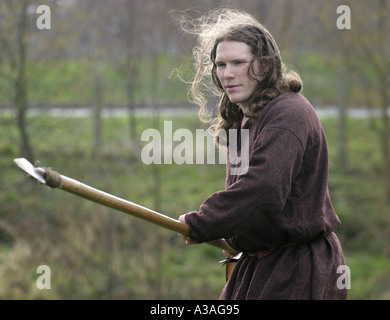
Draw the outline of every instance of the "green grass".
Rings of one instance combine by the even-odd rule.
[[[5,299],[216,299],[224,284],[224,271],[218,263],[224,257],[219,250],[206,245],[187,247],[171,232],[57,190],[51,190],[28,179],[13,164],[12,159],[18,157],[18,135],[11,117],[3,116],[0,120],[0,245],[0,298]],[[28,130],[36,158],[45,166],[95,187],[176,218],[181,214],[198,208],[206,197],[224,186],[224,165],[168,165],[146,166],[139,159],[141,145],[136,147],[129,143],[129,132],[127,118],[104,118],[100,158],[92,158],[92,120],[80,118],[54,118],[42,116],[28,118]],[[389,207],[383,196],[380,156],[377,134],[371,120],[350,119],[348,123],[349,171],[343,174],[337,164],[337,128],[335,119],[323,119],[323,124],[327,135],[331,160],[330,189],[334,206],[343,223],[338,231],[351,271],[350,299],[388,299],[390,294],[389,285],[390,249],[387,243],[390,233]],[[162,127],[164,120],[173,120],[173,128],[204,128],[195,116],[160,118],[156,125],[147,117],[138,117],[136,143],[140,143],[140,134],[147,128],[154,126]],[[52,273],[52,290],[40,290],[36,289],[37,267],[42,264],[49,265]]]
[[[133,98],[135,102],[149,102],[154,101],[165,102],[170,101],[187,102],[187,87],[172,71],[180,66],[182,59],[162,55],[155,60],[150,58],[141,59],[137,64],[139,72],[130,76],[125,73],[123,63],[103,63],[97,64],[90,61],[45,61],[44,63],[30,62],[26,65],[26,73],[28,88],[28,101],[40,104],[51,104],[90,105],[96,103],[96,85],[100,82],[99,95],[103,103],[121,104],[126,106],[127,100],[126,88],[130,77],[136,77]],[[0,103],[11,103],[13,95],[13,82],[8,79],[12,73],[4,65],[0,65],[0,73],[7,75],[0,79]]]
[[[130,80],[134,81],[133,101],[138,102],[182,102],[187,103],[187,85],[180,80],[176,71],[179,70],[180,76],[186,80],[191,79],[190,61],[189,57],[171,57],[162,53],[160,56],[139,58],[136,64],[137,68],[136,72],[129,75],[125,73],[125,63],[121,61],[104,61],[99,63],[88,60],[80,60],[76,61],[68,60],[47,61],[43,62],[31,61],[26,64],[26,73],[28,88],[28,101],[39,104],[51,104],[90,105],[96,103],[96,84],[100,81],[99,95],[103,103],[120,104],[125,105],[127,101],[126,89]],[[335,105],[338,101],[338,81],[337,77],[340,67],[325,57],[317,54],[300,55],[292,67],[299,72],[304,82],[304,94],[316,105]],[[11,103],[13,95],[13,82],[9,80],[13,74],[6,64],[0,65],[0,73],[4,75],[0,80],[0,103]],[[355,106],[362,105],[361,101],[354,98],[358,97],[362,101],[361,92],[354,82],[355,79],[351,76],[345,75],[346,90],[345,94],[348,98],[348,103]]]
[[[366,252],[358,252],[349,257],[346,258],[346,262],[351,270],[351,287],[349,297],[349,299],[360,300],[390,300],[390,279],[389,275],[390,265],[390,259],[387,257],[372,255]]]

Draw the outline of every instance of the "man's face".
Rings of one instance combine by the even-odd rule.
[[[231,102],[239,105],[242,110],[246,111],[248,107],[248,101],[255,89],[259,81],[263,79],[263,77],[250,75],[256,79],[248,78],[248,71],[253,55],[250,46],[243,42],[229,41],[222,41],[217,47],[215,60],[217,76]],[[254,66],[256,74],[259,74],[259,66],[257,61]]]

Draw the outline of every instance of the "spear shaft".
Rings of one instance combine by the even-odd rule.
[[[175,219],[155,211],[97,189],[78,181],[60,174],[50,169],[45,168],[35,167],[24,158],[14,160],[17,165],[24,171],[41,183],[47,185],[52,188],[57,188],[89,200],[136,217],[183,235],[188,236],[190,232],[189,226]],[[224,239],[208,242],[208,244],[232,253],[237,253],[237,251],[230,247]]]

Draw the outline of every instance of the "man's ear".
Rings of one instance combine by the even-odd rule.
[[[266,76],[270,70],[270,66],[268,61],[266,60],[264,60],[260,62],[260,66],[261,66],[260,68],[261,76]]]
[[[260,78],[259,81],[261,81],[264,79],[271,69],[270,64],[270,62],[263,58],[262,60],[258,59],[256,62],[257,66],[251,71],[255,71],[256,76]]]

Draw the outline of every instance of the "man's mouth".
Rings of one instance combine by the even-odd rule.
[[[232,91],[239,87],[239,85],[228,85],[225,87],[227,91]]]

